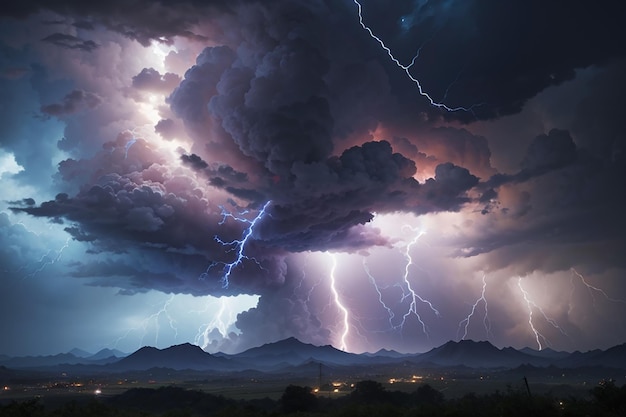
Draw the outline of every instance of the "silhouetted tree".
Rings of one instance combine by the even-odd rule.
[[[364,380],[356,383],[354,390],[351,394],[351,398],[356,401],[363,403],[376,403],[386,401],[387,397],[387,393],[385,389],[381,383],[376,381],[370,380]]]
[[[591,390],[592,395],[599,408],[613,412],[619,415],[625,415],[626,411],[626,384],[620,388],[618,388],[613,380],[611,379],[601,381],[596,387]]]
[[[282,410],[286,413],[301,411],[311,411],[316,409],[318,404],[316,396],[312,393],[312,389],[309,387],[305,387],[293,385],[289,385],[285,390],[280,399]]]
[[[413,392],[412,396],[414,400],[417,404],[440,405],[444,402],[444,395],[439,391],[434,388],[428,384],[423,384],[417,388],[417,390]]]

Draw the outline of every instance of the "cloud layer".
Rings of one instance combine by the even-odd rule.
[[[14,273],[42,253],[27,250],[34,238],[19,226],[21,220],[57,226],[85,254],[59,266],[59,275],[131,296],[153,291],[200,296],[260,294],[259,306],[238,316],[239,335],[222,335],[206,345],[234,350],[291,335],[316,343],[338,343],[338,313],[330,306],[327,262],[318,252],[340,253],[345,265],[340,283],[361,338],[354,336],[355,349],[381,348],[385,339],[406,350],[455,337],[469,290],[480,288],[482,273],[492,276],[492,291],[508,299],[518,297],[517,276],[526,277],[533,290],[542,282],[583,285],[571,269],[591,275],[624,298],[623,285],[614,278],[623,272],[626,224],[621,213],[624,200],[624,137],[616,110],[623,102],[624,51],[618,40],[624,31],[618,2],[608,1],[590,7],[576,1],[567,10],[530,1],[496,5],[477,2],[362,2],[362,20],[398,60],[410,72],[435,101],[473,109],[451,113],[429,104],[407,74],[360,24],[356,2],[306,1],[180,2],[175,6],[150,2],[91,4],[67,0],[13,4],[0,12],[6,27],[0,33],[0,83],[3,87],[0,149],[24,169],[0,174],[8,195],[1,224],[5,241],[17,242],[2,253]],[[528,328],[515,325],[527,310],[493,302],[505,321],[494,326],[492,335],[502,344],[528,343]],[[582,341],[592,330],[570,304],[578,293],[572,289],[572,300],[555,300],[553,311]],[[450,312],[444,324],[426,326],[421,320],[439,320],[426,303],[407,304],[412,289]],[[428,245],[417,244],[417,227],[428,228]],[[370,316],[366,308],[377,302],[383,309]],[[563,348],[578,346],[570,341],[561,341]],[[396,320],[409,319],[406,329]]]

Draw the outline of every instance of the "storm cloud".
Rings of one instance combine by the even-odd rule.
[[[517,278],[523,278],[531,290],[546,284],[546,309],[581,339],[580,346],[547,328],[542,329],[562,349],[595,347],[594,336],[605,346],[626,334],[622,327],[613,335],[589,325],[584,312],[601,319],[601,311],[579,306],[589,301],[574,270],[626,297],[618,278],[624,270],[626,224],[620,209],[626,201],[624,135],[619,112],[624,96],[623,12],[618,1],[607,0],[593,5],[576,1],[564,7],[535,1],[509,1],[497,4],[475,1],[262,1],[105,2],[55,1],[14,3],[0,11],[5,26],[0,32],[1,107],[0,175],[6,195],[0,225],[6,271],[16,280],[53,267],[56,276],[96,291],[114,290],[131,298],[152,294],[214,296],[258,295],[258,305],[232,320],[238,331],[207,330],[203,348],[234,351],[291,336],[316,344],[338,343],[341,323],[330,295],[329,276],[335,271],[338,292],[353,316],[352,350],[399,348],[416,351],[458,336],[459,324],[485,276],[490,284],[491,309],[502,318],[487,335],[479,327],[470,327],[474,337],[489,337],[501,346],[530,344],[525,306],[518,305]],[[46,227],[57,232],[54,251],[33,243]],[[407,304],[413,290],[433,303]],[[430,104],[430,100],[466,110],[450,111]],[[624,312],[609,300],[606,312]],[[72,258],[62,262],[67,245]],[[406,329],[398,324],[398,317],[407,319]],[[434,314],[433,305],[449,315]]]

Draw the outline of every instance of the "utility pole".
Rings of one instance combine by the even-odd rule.
[[[529,386],[528,380],[527,380],[526,376],[523,377],[527,391],[528,394],[531,399],[532,397],[531,392]]]

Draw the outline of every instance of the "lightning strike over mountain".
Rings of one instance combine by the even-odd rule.
[[[224,337],[227,337],[228,333],[228,328],[233,321],[234,321],[233,312],[229,305],[229,297],[222,297],[218,299],[219,301],[219,310],[214,314],[212,319],[210,322],[203,324],[199,327],[198,332],[194,340],[194,344],[199,345],[202,349],[206,349],[210,345],[211,341],[210,333],[215,329]],[[197,313],[208,313],[209,309],[208,302],[204,311],[197,311]],[[223,317],[227,315],[226,319]]]
[[[540,339],[547,341],[547,340],[535,327],[533,321],[533,308],[535,305],[529,298],[528,294],[522,286],[522,279],[520,276],[518,279],[518,286],[520,290],[527,305],[529,317],[528,323],[535,337],[537,345],[539,350],[543,350],[543,346]]]
[[[349,316],[349,312],[345,306],[341,302],[338,292],[336,288],[336,280],[335,273],[337,266],[337,262],[336,255],[329,253],[329,255],[332,261],[331,268],[329,275],[330,279],[330,288],[333,298],[335,304],[337,308],[341,313],[343,317],[343,331],[340,338],[340,344],[339,348],[344,351],[348,349],[346,340],[350,330]]]
[[[434,312],[437,317],[441,316],[439,311],[434,307],[430,301],[420,296],[412,287],[409,277],[409,271],[413,261],[411,254],[412,247],[416,244],[420,237],[424,235],[425,231],[421,229],[412,227],[405,225],[403,229],[407,228],[416,233],[415,237],[406,245],[404,255],[406,259],[405,271],[402,279],[405,287],[402,288],[404,293],[401,301],[403,302],[408,298],[410,301],[409,308],[403,316],[400,327],[403,328],[408,317],[413,314],[421,325],[424,333],[429,337],[429,333],[425,323],[417,310],[417,300],[425,304]]]
[[[530,299],[529,293],[523,288],[522,283],[522,278],[518,276],[518,286],[522,294],[528,308],[529,314],[529,318],[528,322],[535,337],[539,350],[543,349],[540,339],[549,344],[548,339],[542,334],[538,331],[533,322],[533,309],[535,309],[541,313],[546,322],[556,329],[565,336],[570,337],[558,324],[555,320],[547,316],[543,309]]]
[[[244,254],[245,248],[248,241],[254,232],[254,228],[257,223],[266,213],[267,209],[272,202],[268,200],[256,216],[251,220],[241,217],[236,216],[228,212],[222,207],[222,220],[219,224],[223,224],[229,216],[239,222],[249,225],[244,229],[242,238],[228,242],[224,241],[216,235],[214,237],[215,241],[226,247],[231,248],[226,252],[235,251],[236,255],[235,260],[231,262],[214,262],[209,265],[204,273],[200,277],[201,279],[207,276],[210,270],[217,265],[223,265],[223,274],[221,280],[223,288],[228,288],[230,276],[234,268],[240,265],[244,259],[251,260],[255,262],[262,268],[256,259],[249,257]]]
[[[176,326],[176,321],[169,312],[169,307],[175,298],[175,294],[172,294],[157,311],[143,319],[138,326],[129,329],[115,341],[113,347],[116,348],[121,341],[125,339],[133,332],[142,329],[143,333],[141,337],[141,345],[144,345],[144,340],[148,332],[149,326],[154,325],[155,336],[154,340],[155,346],[158,346],[158,342],[160,333],[160,320],[163,315],[168,322],[169,326],[174,331],[174,341],[178,336],[178,330]]]
[[[464,330],[463,337],[462,335],[461,340],[463,340],[467,337],[470,321],[474,314],[477,308],[481,301],[484,303],[484,310],[483,323],[487,336],[489,336],[491,331],[490,328],[490,322],[488,316],[488,304],[487,300],[485,296],[487,286],[485,273],[482,277],[482,288],[480,297],[473,303],[471,310],[467,317],[462,320],[459,324],[459,332],[462,326]]]
[[[459,111],[472,112],[477,105],[473,105],[470,107],[450,107],[443,103],[435,101],[423,88],[419,80],[412,75],[410,71],[420,54],[421,46],[417,51],[411,61],[408,65],[403,64],[396,58],[391,50],[380,37],[376,36],[369,26],[365,24],[362,14],[362,6],[358,0],[352,0],[357,7],[359,22],[361,26],[380,46],[387,54],[392,62],[405,72],[407,77],[418,87],[419,94],[426,98],[432,106],[444,109],[449,112],[457,112]],[[458,76],[451,84],[452,85],[458,80]],[[450,85],[446,91],[446,97],[450,87]]]

